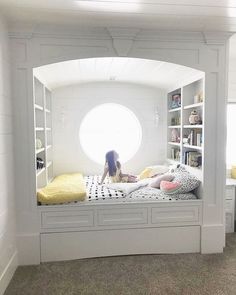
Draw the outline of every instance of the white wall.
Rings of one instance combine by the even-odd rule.
[[[12,121],[13,117],[12,112],[12,102],[10,90],[10,58],[8,54],[8,34],[6,24],[0,15],[0,293],[2,295],[8,283],[16,268],[16,253],[15,230],[15,219],[14,196],[14,179],[13,156],[13,126]]]
[[[228,84],[228,101],[232,102],[236,102],[236,34],[230,38],[229,47],[229,67]]]
[[[82,121],[87,112],[99,104],[108,103],[116,103],[124,105],[134,112],[141,124],[143,133],[141,146],[138,151],[132,159],[122,166],[124,172],[135,173],[140,173],[145,166],[164,162],[166,158],[166,96],[164,92],[154,88],[138,85],[112,82],[104,83],[93,83],[77,85],[73,85],[57,89],[53,91],[53,103],[52,107],[53,121],[53,152],[54,174],[56,175],[68,172],[82,171],[85,174],[101,174],[103,171],[103,166],[95,163],[88,158],[82,149],[79,140],[79,129]],[[158,109],[160,114],[160,119],[157,127],[155,120],[155,110]],[[61,117],[64,116],[64,123]]]

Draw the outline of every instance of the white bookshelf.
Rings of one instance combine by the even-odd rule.
[[[34,77],[34,86],[33,84],[34,92],[34,104],[35,138],[35,142],[38,138],[41,142],[42,146],[38,149],[35,143],[35,172],[37,188],[38,189],[45,186],[52,180],[53,176],[52,147],[53,149],[52,140],[52,134],[51,111],[51,91],[36,77]],[[43,160],[44,164],[43,168],[37,170],[37,157]]]
[[[204,85],[204,78],[191,82],[169,92],[167,96],[168,111],[167,114],[167,158],[170,163],[180,163],[201,170],[203,161],[204,152],[204,102],[205,98]],[[196,111],[201,120],[198,124],[190,124],[189,117],[192,111]]]

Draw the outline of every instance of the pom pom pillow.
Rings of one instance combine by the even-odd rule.
[[[174,175],[168,174],[163,174],[165,175],[161,175],[154,178],[153,179],[150,183],[149,185],[154,188],[160,188],[160,185],[161,181],[169,181],[169,182],[173,180],[174,179]]]
[[[178,182],[162,181],[161,180],[160,187],[161,191],[162,191],[167,194],[174,194],[181,188],[181,184]]]
[[[175,192],[177,193],[187,193],[197,188],[200,184],[201,183],[199,179],[194,175],[188,172],[185,168],[180,166],[180,167],[177,168],[170,174],[174,176],[174,182],[178,182],[181,183],[181,187]]]

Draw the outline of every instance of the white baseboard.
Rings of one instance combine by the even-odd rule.
[[[17,235],[17,239],[18,257],[19,265],[35,265],[40,264],[40,234],[38,233],[22,233]]]
[[[18,258],[17,251],[15,251],[7,265],[0,277],[0,295],[3,295],[14,274],[16,269],[18,265]]]
[[[218,224],[220,225],[203,225],[201,228],[201,253],[204,254],[218,253],[222,253],[225,245],[225,228],[223,224]]]

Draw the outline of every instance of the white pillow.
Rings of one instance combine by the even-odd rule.
[[[132,183],[114,183],[106,184],[106,187],[110,189],[117,190],[123,192],[124,194],[128,194],[140,188],[148,185],[148,182],[146,181],[138,181],[140,182]]]

